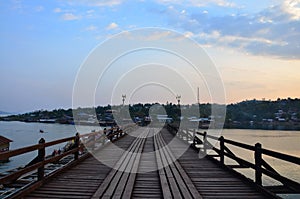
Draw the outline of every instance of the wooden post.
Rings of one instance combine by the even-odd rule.
[[[121,138],[124,134],[124,133],[123,129],[120,129],[120,136]]]
[[[261,150],[262,146],[260,143],[256,143],[255,146],[255,180],[256,184],[261,185],[262,185],[262,173],[261,169],[262,163],[262,154]]]
[[[196,133],[196,129],[193,129],[193,137],[192,135],[193,146],[196,147],[195,139]]]
[[[40,143],[41,147],[38,151],[38,161],[40,162],[44,161],[45,157],[45,140],[46,139],[42,138],[39,141],[39,145]],[[38,181],[42,180],[44,177],[44,165],[42,165],[42,166],[38,168]]]
[[[196,135],[196,129],[193,129],[193,134],[192,138],[194,141],[194,139]]]
[[[80,139],[79,133],[77,132],[75,137],[74,144],[74,148],[77,148],[78,150],[76,150],[76,152],[74,154],[74,160],[77,160],[79,155],[79,145]]]
[[[107,139],[107,134],[106,136],[107,132],[106,128],[104,128],[103,131],[102,143],[102,147],[104,145]]]
[[[117,141],[119,139],[120,131],[121,130],[117,129],[117,139],[116,137]]]
[[[204,134],[203,137],[203,143],[204,153],[207,154],[207,145],[208,147],[207,140],[207,132],[206,131],[202,134]]]
[[[224,152],[225,149],[224,145],[225,147],[224,142],[224,137],[222,136],[219,138],[220,142],[220,160],[221,164],[225,165],[224,164]]]
[[[106,135],[102,135],[101,140],[102,147],[105,143],[107,138],[106,139]]]
[[[189,139],[189,131],[190,130],[186,129],[186,140],[188,143]]]

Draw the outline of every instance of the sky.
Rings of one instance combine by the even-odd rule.
[[[147,27],[154,27],[173,30],[199,43],[216,66],[224,85],[226,103],[234,103],[248,99],[254,99],[300,98],[300,0],[253,0],[249,1],[227,0],[207,0],[203,1],[189,0],[155,0],[151,1],[139,0],[42,0],[7,0],[0,2],[0,103],[0,110],[10,112],[22,112],[45,109],[68,108],[72,107],[72,95],[74,83],[80,67],[91,51],[97,46],[118,33]],[[192,103],[197,100],[182,96],[182,103]],[[101,94],[96,104],[106,105],[109,101],[101,100]],[[155,95],[164,103],[163,92]],[[206,102],[210,99],[200,95],[200,102]],[[145,93],[141,92],[141,100],[145,101]],[[177,103],[175,98],[169,101]],[[138,102],[139,97],[135,96]]]

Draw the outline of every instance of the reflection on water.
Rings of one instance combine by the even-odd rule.
[[[66,137],[74,136],[77,131],[81,134],[91,132],[91,130],[99,130],[100,127],[81,126],[77,129],[72,125],[51,124],[39,123],[33,123],[11,122],[0,122],[0,135],[1,135],[6,137],[14,141],[10,145],[10,149],[15,149],[35,144],[37,144],[40,139],[44,138],[47,142]],[[36,151],[28,153],[18,156],[10,158],[10,161],[7,163],[0,163],[0,172],[10,169],[25,165],[37,155]],[[54,149],[62,148],[65,145],[63,144],[52,146],[46,148],[46,154],[51,154]],[[40,129],[44,131],[44,133],[40,133]]]

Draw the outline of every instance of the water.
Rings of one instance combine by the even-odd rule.
[[[261,143],[263,148],[264,148],[298,157],[300,157],[300,143],[299,145],[300,137],[300,131],[285,131],[263,130],[251,130],[229,129],[224,129],[222,134],[225,138],[237,141],[251,145],[255,146],[255,143]],[[264,160],[265,160],[277,171],[284,176],[294,180],[300,182],[300,166],[295,164],[269,157],[270,156],[263,156]],[[231,145],[226,145],[237,155],[253,163],[254,163],[254,153]],[[267,177],[263,177],[263,184],[268,185],[279,184]],[[248,171],[246,171],[247,175],[253,179],[254,175],[253,171],[251,175]],[[245,169],[239,169],[242,173]]]
[[[72,136],[76,136],[75,135],[77,131],[81,134],[91,132],[91,130],[99,130],[101,127],[89,126],[81,126],[77,129],[72,125],[53,124],[37,123],[10,122],[0,122],[0,135],[1,135],[10,139],[14,141],[10,143],[10,150],[19,148],[31,145],[37,144],[40,138],[44,138],[47,142],[55,140]],[[11,157],[9,163],[0,163],[0,172],[11,169],[16,168],[20,166],[24,166],[32,160],[37,154],[37,150],[26,154],[14,157]],[[61,144],[46,148],[46,154],[48,155],[52,153],[54,149],[62,148],[65,144]],[[44,133],[40,133],[40,129],[44,131]]]
[[[264,148],[298,157],[300,157],[300,131],[290,131],[260,130],[238,129],[224,129],[222,134],[225,138],[244,143],[254,146],[257,143],[261,143],[263,148]],[[300,166],[295,164],[269,157],[264,155],[263,159],[269,164],[280,174],[299,183],[300,181]],[[245,159],[250,162],[254,163],[254,153],[228,144],[226,144],[232,152],[239,157]],[[254,179],[255,173],[253,169],[235,169],[237,170],[249,178]],[[280,185],[280,183],[264,175],[263,176],[263,185]],[[286,198],[300,198],[300,194],[280,194],[281,197]],[[226,164],[237,164],[233,160],[225,159]],[[213,130],[210,134],[214,134]]]
[[[50,141],[65,137],[74,136],[77,131],[73,125],[50,124],[38,123],[7,122],[0,122],[0,134],[12,140],[10,149],[15,149],[30,145],[37,144],[39,139],[43,137],[46,141]],[[287,154],[299,157],[300,155],[300,131],[283,131],[261,130],[224,129],[222,135],[226,138],[252,145],[258,142],[262,144],[262,147]],[[265,156],[264,159],[282,175],[294,180],[300,183],[300,166],[271,158]],[[10,158],[10,162],[0,164],[0,172],[10,169],[25,165],[38,154],[35,150],[34,152],[28,153],[24,155]],[[254,162],[254,154],[255,153],[228,145],[231,150],[237,155],[251,162]],[[82,126],[77,130],[82,134],[90,132],[92,130],[99,130],[99,127],[94,127]],[[253,171],[249,169],[239,169],[243,174],[253,179],[254,175]],[[263,185],[273,185],[278,183],[264,176],[263,181]],[[59,145],[47,149],[47,154],[50,154],[54,148],[57,149],[63,146]],[[39,133],[41,128],[45,133]],[[228,163],[235,163],[228,160],[225,161]],[[292,198],[290,194],[289,196],[285,196],[285,198]]]

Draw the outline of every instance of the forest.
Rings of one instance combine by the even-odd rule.
[[[208,103],[203,104],[181,105],[169,103],[164,104],[154,103],[140,104],[126,105],[112,105],[72,109],[39,110],[23,114],[0,117],[0,120],[5,121],[39,122],[54,122],[64,124],[74,124],[75,119],[86,120],[105,121],[117,119],[113,116],[117,116],[119,120],[124,119],[136,121],[137,120],[142,121],[150,116],[152,120],[155,120],[154,115],[165,115],[170,118],[175,122],[191,117],[196,118],[208,118],[212,123],[216,116],[212,115],[211,110],[212,104]],[[247,100],[234,104],[222,105],[214,104],[215,107],[226,108],[226,114],[224,126],[226,128],[252,128],[265,129],[300,130],[300,99],[297,98],[293,99],[292,98],[282,99],[278,98],[277,100]]]

